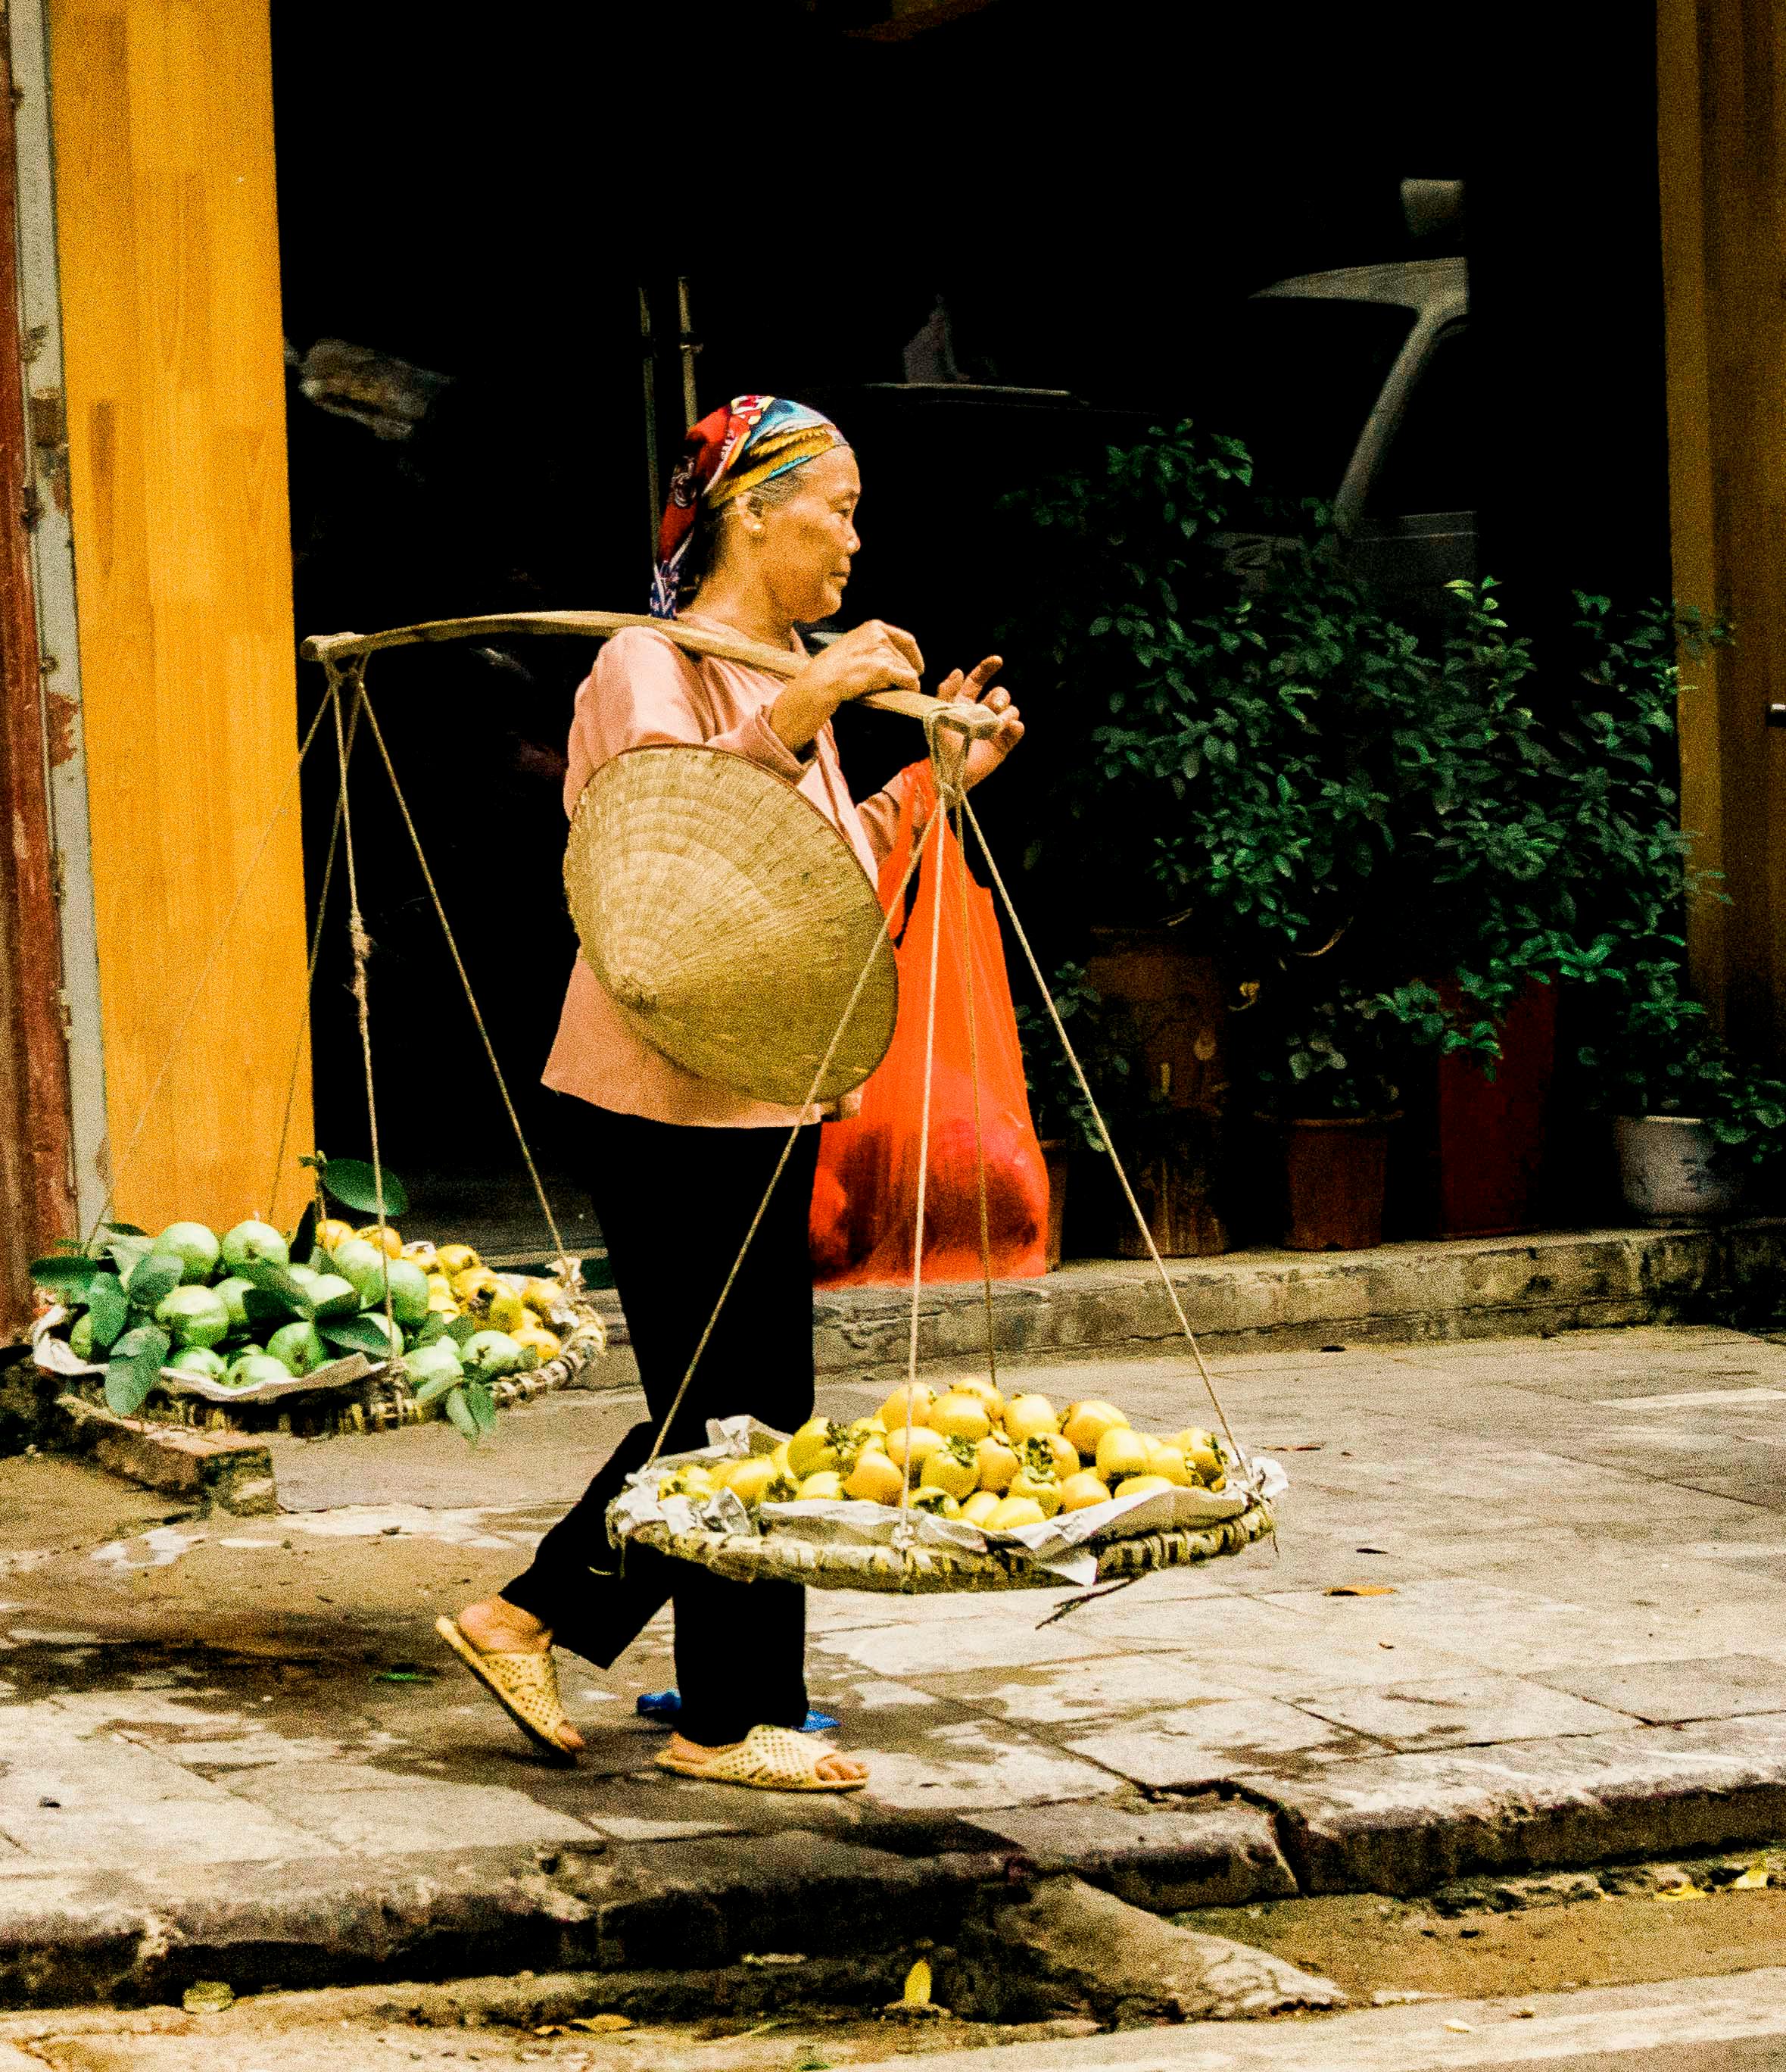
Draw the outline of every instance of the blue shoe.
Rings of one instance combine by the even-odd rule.
[[[680,1716],[680,1693],[672,1689],[659,1692],[643,1694],[636,1701],[636,1711],[640,1716],[663,1725],[673,1727]],[[841,1723],[837,1717],[814,1710],[808,1712],[801,1731],[810,1733],[826,1732],[836,1729]]]

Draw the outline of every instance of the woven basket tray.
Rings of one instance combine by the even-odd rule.
[[[699,1530],[679,1531],[655,1519],[638,1525],[626,1540],[674,1556],[698,1562],[730,1581],[790,1581],[811,1587],[921,1594],[1033,1588],[1070,1588],[1066,1578],[1012,1548],[989,1549],[981,1553],[925,1546],[900,1549],[886,1545],[820,1544],[787,1536],[755,1536]],[[1118,1537],[1087,1545],[1098,1556],[1097,1581],[1112,1581],[1236,1553],[1275,1528],[1270,1505],[1256,1500],[1237,1516],[1199,1528]]]

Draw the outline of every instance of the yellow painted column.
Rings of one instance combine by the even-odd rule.
[[[268,0],[51,0],[51,76],[76,568],[110,1142],[117,1213],[152,1229],[179,1215],[225,1226],[257,1210],[289,1221],[302,1195],[291,1151],[275,1198],[273,1163],[303,1015],[305,952],[289,516]],[[308,1048],[299,1058],[293,1144],[309,1149]],[[248,888],[183,1034],[179,1024],[243,886]]]
[[[1786,224],[1786,12],[1772,0],[1658,0],[1658,101],[1674,590],[1677,599],[1726,612],[1735,623],[1735,645],[1690,672],[1699,685],[1681,701],[1682,824],[1696,835],[1695,862],[1722,872],[1728,905],[1702,901],[1690,923],[1694,980],[1737,1048],[1760,1059],[1786,1063],[1786,733],[1765,726],[1768,705],[1786,701],[1786,301],[1780,282]]]

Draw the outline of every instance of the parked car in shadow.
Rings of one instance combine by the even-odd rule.
[[[1246,299],[1206,377],[1208,421],[1243,440],[1254,457],[1256,483],[1276,497],[1328,502],[1346,566],[1398,590],[1418,592],[1476,574],[1477,454],[1480,412],[1471,356],[1467,261],[1447,256],[1324,272],[1279,281]],[[1284,545],[1274,532],[1234,531],[1221,536],[1231,569],[1263,571]]]

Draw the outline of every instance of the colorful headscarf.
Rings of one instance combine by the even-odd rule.
[[[712,412],[691,428],[673,476],[662,523],[650,608],[651,615],[666,619],[675,617],[681,566],[692,540],[701,500],[712,509],[846,442],[836,426],[822,414],[786,398],[747,394]]]

